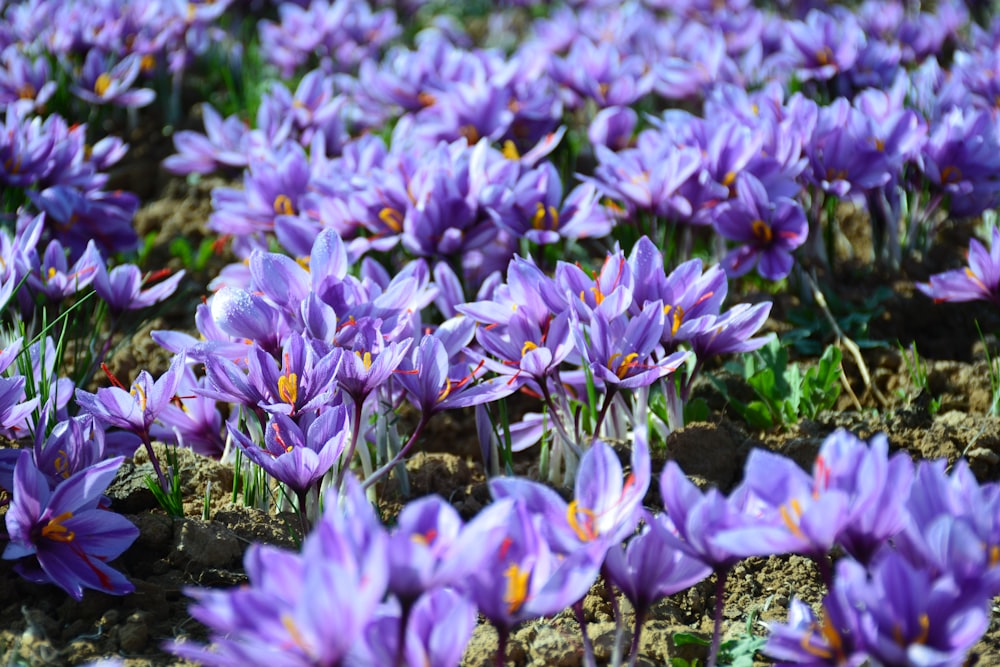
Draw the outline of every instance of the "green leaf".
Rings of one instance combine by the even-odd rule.
[[[703,421],[707,421],[710,413],[709,407],[705,399],[699,397],[690,400],[683,406],[684,416],[684,421],[685,425],[695,422]],[[666,420],[663,416],[662,419]]]
[[[673,636],[674,645],[677,646],[694,645],[707,647],[711,646],[711,641],[700,636],[689,633],[682,633],[675,633]]]

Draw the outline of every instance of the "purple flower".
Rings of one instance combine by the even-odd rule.
[[[144,308],[164,300],[174,293],[185,274],[184,269],[152,286],[143,289],[143,285],[158,276],[154,273],[143,277],[139,268],[131,264],[124,264],[116,267],[109,272],[102,261],[97,266],[93,284],[96,292],[107,303],[112,312],[117,313]]]
[[[770,302],[755,304],[737,304],[719,316],[714,318],[699,331],[691,336],[690,341],[692,350],[698,359],[705,359],[714,355],[753,351],[766,344],[774,335],[770,334],[754,338],[753,334],[757,332],[766,320],[772,306]]]
[[[767,623],[769,634],[767,643],[762,652],[783,664],[802,665],[814,667],[860,667],[869,657],[861,648],[861,615],[853,600],[847,597],[848,581],[850,577],[866,579],[864,571],[854,567],[839,567],[833,590],[823,598],[823,619],[817,618],[807,604],[796,598],[791,599],[787,624]]]
[[[46,437],[52,410],[45,410],[36,428],[32,452],[34,467],[48,478],[50,488],[54,488],[60,483],[72,475],[100,462],[106,458],[105,434],[91,416],[81,416],[59,421]],[[0,487],[12,492],[14,470],[22,450],[0,448]]]
[[[356,324],[358,334],[353,343],[353,350],[345,351],[336,381],[343,391],[349,395],[358,407],[374,390],[384,384],[393,372],[399,367],[413,340],[408,339],[386,343],[381,332],[381,320]]]
[[[365,628],[364,634],[345,661],[351,667],[383,667],[389,665],[400,667],[452,667],[460,663],[468,642],[476,625],[476,608],[468,599],[451,589],[437,589],[419,597],[406,617],[403,653],[399,653],[400,627],[403,616],[399,609],[387,603]]]
[[[141,56],[136,53],[129,54],[111,68],[106,67],[105,57],[95,47],[88,52],[84,64],[79,85],[72,86],[73,92],[87,102],[98,105],[110,103],[127,107],[141,107],[150,104],[155,98],[155,92],[150,89],[132,89],[141,69]]]
[[[218,112],[210,104],[204,103],[201,108],[205,134],[187,130],[176,132],[173,139],[177,154],[167,157],[162,166],[172,173],[183,174],[195,173],[206,174],[213,172],[222,167],[237,169],[247,166],[249,148],[246,138],[249,130],[245,122],[235,114],[223,120]]]
[[[85,250],[71,267],[68,264],[65,251],[61,243],[56,239],[49,242],[41,260],[34,249],[29,251],[28,261],[33,265],[27,279],[30,287],[36,292],[44,294],[53,301],[59,301],[66,297],[81,291],[95,280],[99,266],[103,265],[103,261],[93,241],[88,243]]]
[[[48,58],[38,57],[33,60],[16,48],[9,48],[4,50],[2,55],[3,67],[0,67],[0,104],[10,107],[14,106],[29,112],[43,109],[57,89],[57,83],[51,79]]]
[[[15,567],[25,578],[38,583],[54,583],[78,600],[82,599],[84,587],[116,595],[131,593],[135,588],[121,573],[108,566],[106,562],[117,557],[138,537],[139,530],[123,516],[98,508],[102,493],[111,482],[124,458],[118,456],[75,473],[51,491],[46,476],[35,467],[30,452],[22,452],[15,468],[13,498],[6,514],[6,525],[10,541],[4,550],[3,559],[12,560],[34,557],[33,561],[20,561]]]
[[[301,554],[258,544],[250,546],[243,560],[250,585],[224,590],[189,588],[185,592],[197,601],[190,608],[191,615],[210,629],[210,645],[171,642],[165,646],[171,653],[209,666],[266,665],[273,667],[310,667],[341,664],[369,622],[385,594],[388,577],[386,536],[369,510],[365,512],[363,496],[340,505],[335,494],[327,494],[323,519],[305,539]]]
[[[856,61],[859,47],[864,38],[855,18],[847,9],[837,12],[836,16],[817,10],[811,10],[804,21],[787,22],[788,38],[787,50],[797,56],[796,73],[801,80],[827,80],[842,72],[850,70]]]
[[[577,350],[588,364],[594,379],[604,384],[608,390],[620,388],[631,389],[647,386],[677,370],[687,358],[689,353],[685,351],[675,352],[661,359],[653,359],[651,355],[659,345],[665,324],[665,315],[663,305],[658,301],[652,303],[635,317],[619,316],[609,321],[601,314],[596,313],[589,327],[583,327],[573,311],[572,328]]]
[[[939,576],[951,576],[960,587],[971,595],[996,594],[1000,589],[1000,488],[995,484],[979,484],[964,460],[957,461],[950,475],[946,473],[945,461],[919,463],[907,505],[909,520],[904,531],[893,540],[897,548],[912,563]]]
[[[543,517],[531,514],[524,501],[516,500],[507,515],[505,536],[493,553],[484,554],[479,567],[472,571],[462,584],[462,588],[478,606],[480,613],[490,620],[504,633],[521,621],[556,613],[582,598],[596,579],[603,550],[594,554],[594,549],[584,547],[565,557],[553,551],[543,536]]]
[[[99,388],[95,394],[77,388],[76,400],[83,410],[91,414],[101,423],[131,431],[138,434],[148,434],[150,428],[158,416],[174,397],[183,378],[184,354],[174,356],[170,367],[155,381],[146,370],[141,371],[127,391],[120,383],[111,387]]]
[[[759,274],[768,280],[781,280],[789,274],[794,263],[792,252],[806,241],[808,226],[803,208],[794,200],[781,198],[771,201],[766,190],[759,180],[749,173],[743,173],[736,181],[737,198],[722,210],[715,219],[716,230],[724,237],[744,244],[729,253],[722,262],[731,277],[743,275],[756,266]]]
[[[607,579],[623,592],[637,610],[636,633],[641,629],[642,620],[655,601],[691,587],[711,574],[712,570],[701,560],[691,556],[679,547],[679,540],[671,533],[672,524],[661,515],[656,517],[647,517],[642,532],[630,538],[627,545],[613,545],[605,557],[603,572]]]
[[[688,479],[674,461],[668,461],[660,478],[660,490],[667,516],[677,534],[683,541],[684,549],[718,572],[726,572],[741,559],[756,553],[740,544],[726,544],[717,538],[726,531],[745,528],[750,531],[769,526],[760,513],[761,504],[743,484],[733,490],[727,498],[718,489],[712,488],[702,492]]]
[[[987,300],[1000,308],[1000,229],[993,227],[991,231],[991,238],[989,251],[976,239],[970,239],[968,254],[969,267],[947,271],[931,276],[928,283],[917,283],[916,288],[937,302],[961,302],[977,300]]]
[[[623,480],[622,467],[613,449],[599,439],[586,451],[581,459],[574,484],[574,498],[568,503],[549,487],[526,479],[499,477],[490,480],[490,488],[494,498],[516,498],[525,503],[530,512],[544,517],[543,531],[548,543],[561,554],[573,554],[585,545],[596,545],[601,551],[618,544],[634,531],[642,513],[642,501],[650,482],[650,462],[646,436],[637,432],[632,451],[632,472]]]
[[[187,447],[200,454],[217,458],[225,451],[225,441],[221,433],[222,425],[222,417],[217,407],[216,401],[196,392],[207,386],[207,378],[196,379],[190,367],[185,366],[182,380],[178,388],[178,395],[175,400],[166,405],[150,429],[150,436],[155,440]]]
[[[346,409],[342,405],[326,409],[303,428],[283,413],[272,413],[264,432],[264,446],[260,447],[231,424],[227,425],[230,434],[247,457],[280,482],[286,484],[299,494],[303,494],[316,484],[337,462],[344,451],[349,434]]]
[[[865,621],[861,625],[865,649],[875,661],[888,667],[939,667],[964,664],[969,650],[978,642],[989,626],[990,614],[990,599],[986,593],[970,595],[959,587],[950,576],[936,577],[927,571],[916,568],[897,552],[889,550],[871,567],[868,581],[853,576],[851,590],[847,593],[864,612]]]
[[[950,195],[949,212],[953,217],[973,217],[990,208],[995,207],[1000,199],[1000,180],[995,176],[1000,170],[1000,138],[990,111],[956,107],[943,114],[932,126],[921,160],[924,173],[937,192]]]
[[[411,400],[421,413],[428,416],[447,409],[471,406],[496,400],[512,393],[518,389],[518,385],[493,379],[476,381],[484,364],[473,366],[460,361],[465,355],[460,351],[471,339],[474,329],[474,322],[468,318],[460,316],[442,325],[432,334],[424,336],[414,351],[411,359],[402,361],[396,380],[407,392]],[[449,350],[459,362],[449,363]]]

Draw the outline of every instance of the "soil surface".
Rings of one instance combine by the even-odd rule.
[[[141,536],[115,564],[134,582],[136,593],[117,598],[89,590],[78,604],[55,586],[37,586],[20,579],[7,561],[0,561],[0,653],[3,665],[81,664],[100,658],[119,658],[130,667],[190,664],[166,654],[160,647],[168,639],[206,640],[206,630],[187,614],[186,586],[230,587],[246,581],[241,559],[249,543],[261,541],[293,548],[297,522],[290,514],[266,512],[234,502],[232,468],[182,450],[178,465],[185,488],[185,519],[165,516],[141,480],[152,469],[141,450],[121,470],[109,493],[115,510],[124,513],[141,529]],[[871,382],[866,388],[861,371],[851,359],[844,363],[856,403],[845,390],[836,409],[782,431],[761,432],[749,429],[708,382],[698,389],[710,406],[709,418],[670,435],[665,447],[654,451],[654,475],[668,459],[674,459],[699,484],[729,489],[739,481],[743,463],[752,447],[765,447],[787,455],[808,468],[825,435],[842,426],[865,438],[884,431],[894,449],[908,452],[914,459],[967,456],[979,480],[1000,480],[1000,418],[989,416],[992,398],[988,358],[973,323],[977,318],[986,331],[997,331],[996,315],[983,305],[933,305],[897,275],[871,322],[868,335],[887,344],[863,351]],[[489,502],[470,412],[438,416],[422,439],[422,451],[408,461],[410,499],[435,492],[449,499],[467,519]],[[824,590],[811,560],[795,556],[745,560],[730,574],[726,589],[726,639],[752,631],[765,634],[764,621],[784,621],[793,594],[818,607]],[[663,665],[673,657],[698,658],[699,647],[674,645],[678,632],[710,637],[714,579],[658,603],[643,628],[639,665]],[[164,229],[171,236],[186,234],[195,246],[204,235],[212,180],[191,183],[155,172],[159,196],[138,215],[139,230]],[[569,611],[524,625],[513,633],[507,665],[571,667],[582,663],[580,627]],[[183,300],[120,346],[110,364],[120,378],[131,378],[142,367],[156,374],[166,367],[168,355],[148,339],[151,328],[191,328],[193,309],[212,271],[192,275]],[[610,661],[616,637],[611,604],[600,581],[584,601],[587,629],[600,662]],[[489,624],[480,623],[465,654],[465,666],[491,666],[497,634]],[[980,665],[1000,665],[1000,606],[995,605],[991,629],[975,649]],[[928,366],[927,388],[918,390],[896,344],[915,341]],[[841,299],[856,305],[873,293],[872,273],[836,281]],[[381,513],[390,519],[406,500],[391,480],[382,490]],[[772,330],[789,330],[779,318],[796,304],[776,304]],[[530,451],[517,461],[518,469],[530,475],[534,459]],[[163,244],[153,250],[164,264],[177,264]],[[941,257],[933,271],[956,265],[954,254]],[[660,508],[655,483],[645,504]],[[711,371],[732,385],[721,369]],[[622,598],[617,601],[628,615],[628,603]]]

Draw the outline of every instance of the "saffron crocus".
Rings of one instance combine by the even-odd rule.
[[[640,640],[642,625],[652,605],[660,599],[691,587],[711,574],[712,570],[700,560],[690,555],[678,547],[678,540],[672,535],[669,524],[664,517],[647,516],[643,531],[629,540],[627,546],[613,545],[606,555],[602,571],[606,578],[623,592],[635,608],[635,621],[631,652],[633,661],[640,645]]]
[[[135,53],[129,54],[111,68],[106,67],[105,58],[96,48],[92,48],[87,54],[81,75],[80,84],[72,86],[73,92],[82,99],[92,104],[100,105],[109,103],[127,107],[141,107],[150,104],[155,98],[155,92],[150,89],[132,89],[141,69],[141,56]]]
[[[81,291],[93,282],[96,277],[98,267],[103,261],[93,241],[88,242],[86,248],[71,268],[66,259],[66,253],[61,243],[56,239],[50,241],[41,259],[34,250],[30,251],[28,259],[32,266],[27,278],[28,285],[37,293],[43,294],[52,301],[57,301]]]
[[[960,459],[948,474],[945,460],[921,462],[918,466],[907,505],[909,520],[903,532],[894,539],[895,546],[912,563],[935,574],[951,576],[961,588],[971,595],[1000,593],[1000,488],[995,484],[979,484],[965,461]]]
[[[993,227],[991,233],[990,248],[989,252],[977,239],[970,239],[968,254],[968,267],[948,271],[931,276],[928,283],[917,283],[916,288],[937,302],[962,302],[978,300],[987,300],[1000,308],[1000,229]]]
[[[642,501],[650,482],[650,462],[648,444],[644,430],[638,426],[632,450],[632,472],[624,478],[621,464],[613,449],[599,439],[586,451],[580,461],[575,482],[573,499],[568,503],[552,489],[536,482],[520,478],[498,477],[490,481],[491,492],[495,498],[520,498],[531,512],[544,517],[543,530],[547,541],[560,553],[571,554],[588,545],[598,545],[605,551],[612,546],[620,543],[635,530],[642,512]]]
[[[350,501],[351,508],[340,505],[335,495],[327,495],[323,518],[305,540],[301,554],[258,544],[250,546],[243,560],[250,585],[226,590],[187,588],[186,593],[197,601],[190,608],[191,615],[210,629],[209,645],[172,642],[165,647],[174,654],[207,666],[314,667],[318,665],[341,665],[385,595],[387,579],[386,538],[369,511],[361,518],[355,512],[357,500]]]
[[[185,354],[181,353],[174,358],[169,369],[156,380],[145,370],[141,371],[128,391],[121,385],[97,389],[96,395],[78,388],[75,397],[81,408],[103,424],[124,429],[138,435],[142,440],[164,491],[169,488],[152,448],[150,429],[153,423],[175,395],[183,377]]]
[[[388,665],[399,667],[452,667],[459,664],[476,624],[476,608],[468,599],[451,589],[438,589],[421,596],[408,614],[404,614],[390,603],[385,604],[366,627],[363,636],[351,651],[346,663],[352,667],[384,667]],[[399,650],[401,632],[403,637],[403,650]]]
[[[805,242],[808,232],[808,224],[802,207],[794,200],[780,197],[771,202],[764,187],[758,179],[749,173],[743,173],[736,180],[737,197],[715,219],[716,230],[724,237],[743,244],[728,254],[722,262],[730,276],[742,276],[756,266],[759,274],[769,280],[781,280],[789,274],[794,263],[792,252]]]
[[[834,590],[823,599],[823,617],[818,619],[809,606],[795,597],[790,603],[787,623],[768,623],[769,636],[762,652],[782,664],[815,667],[860,667],[869,657],[860,647],[863,640],[860,634],[861,615],[854,602],[845,595],[846,577],[851,576],[865,578],[863,570],[839,568]]]
[[[893,667],[933,667],[965,664],[969,650],[976,644],[988,628],[990,620],[990,599],[986,593],[971,595],[961,589],[950,576],[935,577],[927,571],[915,567],[897,552],[889,550],[870,568],[867,582],[859,576],[853,577],[854,584],[848,594],[865,613],[861,627],[865,649],[877,664]],[[845,567],[860,566],[846,562]]]
[[[504,652],[506,637],[512,627],[522,621],[556,613],[581,599],[596,579],[603,551],[584,547],[565,557],[553,551],[543,536],[543,516],[531,514],[525,501],[515,499],[507,517],[505,536],[493,553],[483,554],[479,567],[465,578],[462,588],[478,606],[480,612],[495,624],[501,636],[500,652]]]
[[[326,409],[304,428],[283,413],[273,413],[264,431],[264,447],[260,447],[232,425],[228,423],[229,432],[245,455],[277,480],[286,484],[299,494],[303,494],[316,484],[336,463],[345,449],[347,434],[347,410],[342,405]]]
[[[164,300],[174,293],[186,272],[182,270],[156,284],[143,289],[144,285],[151,279],[152,275],[143,276],[139,268],[132,264],[119,265],[109,271],[102,261],[97,264],[93,285],[96,292],[106,302],[113,313],[117,313],[144,308]]]
[[[124,458],[116,457],[77,472],[51,490],[46,476],[36,468],[29,452],[23,451],[15,467],[13,498],[6,514],[6,526],[10,540],[3,553],[3,559],[19,561],[15,567],[21,575],[33,582],[56,584],[77,600],[83,599],[83,589],[88,588],[115,595],[129,594],[135,589],[125,576],[107,564],[129,547],[139,534],[139,530],[123,516],[98,508],[103,492],[111,482]]]

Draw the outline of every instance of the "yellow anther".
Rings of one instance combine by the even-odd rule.
[[[773,238],[773,233],[770,226],[761,219],[757,219],[752,222],[751,228],[754,235],[759,241],[765,244],[770,244]]]
[[[522,347],[521,352],[523,358],[527,352],[538,348],[538,345],[531,341],[526,341]]]
[[[783,521],[792,534],[801,539],[807,539],[799,526],[798,521],[801,517],[802,513],[802,509],[800,504],[797,499],[792,499],[788,505],[783,505],[779,510]],[[791,512],[789,510],[790,506]]]
[[[280,194],[274,199],[273,206],[275,214],[280,215],[295,215],[295,211],[291,200],[286,194]]]
[[[366,371],[370,370],[372,365],[372,358],[371,353],[367,351],[363,354],[359,351],[354,351],[358,358],[362,360],[364,367]]]
[[[595,524],[596,515],[592,510],[580,506],[577,500],[573,499],[569,504],[567,508],[567,520],[571,528],[580,540],[584,542],[588,542],[592,541],[598,537],[598,531]],[[579,520],[582,515],[583,521]]]
[[[961,171],[957,166],[950,165],[941,170],[941,180],[943,184],[947,184],[959,182],[963,179],[963,175]]]
[[[528,596],[528,584],[530,576],[530,570],[523,570],[516,564],[511,564],[504,573],[507,582],[507,586],[503,601],[507,604],[507,610],[509,614],[514,614],[522,607]]]
[[[637,364],[633,363],[638,356],[638,354],[634,352],[624,356],[620,353],[616,353],[611,356],[608,363],[608,367],[613,370],[620,379],[624,379],[630,369]],[[621,360],[616,366],[615,361],[621,356]]]
[[[102,73],[96,80],[94,86],[94,91],[98,96],[102,96],[106,93],[110,86],[112,81],[110,75],[106,73]]]
[[[735,182],[737,176],[736,172],[730,171],[725,174],[725,175],[722,181],[722,185],[729,187]]]
[[[398,233],[402,231],[403,217],[399,211],[390,207],[385,207],[380,210],[378,216],[379,220],[393,231]]]
[[[278,391],[279,395],[284,402],[293,405],[297,402],[297,373],[288,373],[278,378]]]
[[[51,518],[41,530],[41,536],[54,541],[63,542],[71,542],[75,537],[75,533],[67,529],[62,523],[67,520],[73,517],[72,512],[67,511],[55,517]]]
[[[143,389],[137,384],[132,387],[129,393],[133,396],[137,396],[139,400],[140,410],[145,413],[147,402],[147,398],[145,393]]]
[[[505,158],[509,160],[519,160],[520,156],[519,152],[513,141],[508,139],[504,141],[502,148],[502,153]]]
[[[281,621],[283,626],[287,631],[292,644],[308,654],[310,652],[310,648],[306,643],[304,638],[296,625],[294,620],[288,613],[281,615]]]

